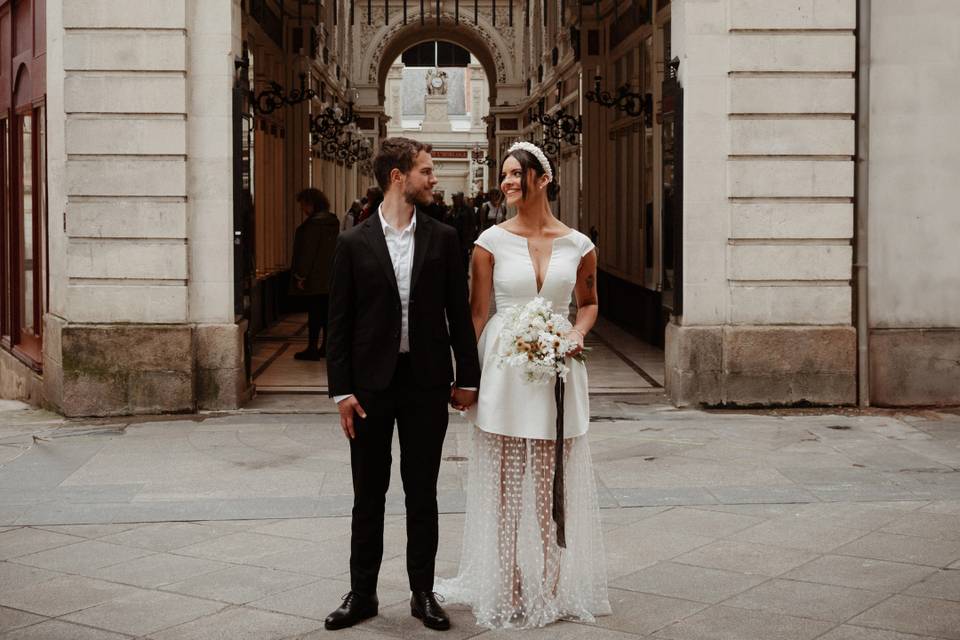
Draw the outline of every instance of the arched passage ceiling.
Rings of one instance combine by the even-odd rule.
[[[499,37],[488,31],[482,24],[476,25],[471,18],[462,15],[458,25],[451,16],[442,16],[438,26],[435,18],[429,19],[422,26],[417,18],[412,18],[407,25],[398,24],[377,35],[378,43],[369,62],[368,80],[371,84],[376,83],[379,88],[379,101],[383,103],[386,77],[391,65],[406,49],[424,42],[438,40],[452,42],[463,47],[472,53],[483,67],[489,83],[490,101],[494,104],[498,83],[505,83],[513,71],[506,66],[508,57],[502,49],[506,48],[502,42],[498,43]]]

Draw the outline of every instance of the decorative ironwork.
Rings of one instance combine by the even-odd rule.
[[[631,92],[628,84],[621,85],[617,90],[615,95],[601,89],[602,76],[596,75],[594,79],[594,88],[586,93],[585,98],[589,101],[608,108],[615,108],[632,117],[643,116],[645,126],[651,126],[652,120],[652,93],[643,94],[636,92]]]
[[[317,97],[317,92],[308,86],[306,73],[299,74],[300,82],[299,87],[287,91],[278,83],[272,80],[269,84],[270,88],[262,91],[253,98],[253,105],[256,112],[260,114],[269,114],[284,106],[292,106],[313,98]]]
[[[492,169],[496,166],[496,161],[494,158],[486,156],[486,152],[480,147],[479,143],[475,143],[471,152],[471,157],[474,163],[478,165],[484,165]]]
[[[369,139],[361,135],[356,135],[355,131],[349,129],[340,137],[321,140],[318,145],[322,155],[325,159],[342,163],[348,167],[352,166],[360,162],[362,171],[373,157],[373,149]]]
[[[316,115],[310,117],[310,126],[311,142],[315,146],[324,141],[337,140],[345,128],[355,123],[357,119],[354,109],[354,105],[356,98],[356,90],[354,88],[344,110],[339,105],[323,107]]]
[[[543,145],[546,152],[551,155],[556,156],[559,152],[562,141],[575,146],[579,142],[577,137],[582,131],[582,116],[573,116],[566,113],[562,106],[554,115],[545,114],[545,101],[542,97],[538,103],[538,111],[534,112],[532,108],[528,110],[528,117],[531,122],[539,123],[543,128],[544,140]],[[558,82],[558,102],[562,95],[562,85]]]

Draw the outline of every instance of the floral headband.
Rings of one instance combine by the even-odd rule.
[[[541,165],[549,181],[553,181],[553,172],[549,162],[545,154],[538,146],[526,141],[517,141],[508,150],[508,155],[517,150],[523,150],[529,152],[535,157]]]

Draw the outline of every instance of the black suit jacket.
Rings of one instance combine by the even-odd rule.
[[[401,303],[395,275],[379,216],[374,214],[362,223],[338,236],[331,275],[327,337],[327,365],[330,396],[356,394],[363,404],[364,395],[387,389],[391,383],[399,352],[401,328]],[[415,385],[426,389],[448,386],[455,380],[450,351],[452,347],[456,363],[456,387],[479,387],[480,371],[476,341],[468,299],[466,277],[456,231],[417,210],[408,317],[409,344]]]

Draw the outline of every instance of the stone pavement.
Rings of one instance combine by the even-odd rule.
[[[560,623],[539,631],[506,633],[476,628],[467,609],[450,605],[455,628],[443,635],[425,629],[409,616],[403,554],[405,541],[399,478],[393,477],[380,593],[381,615],[336,637],[377,640],[430,637],[623,639],[856,640],[960,639],[960,414],[948,412],[709,412],[673,409],[657,395],[600,394],[592,398],[591,446],[601,493],[613,614],[592,624]],[[0,404],[0,639],[269,639],[334,637],[321,623],[347,590],[350,488],[347,447],[329,405],[312,414],[244,413],[77,422],[12,403]],[[453,415],[440,479],[442,517],[438,573],[452,575],[459,559],[468,425]]]

